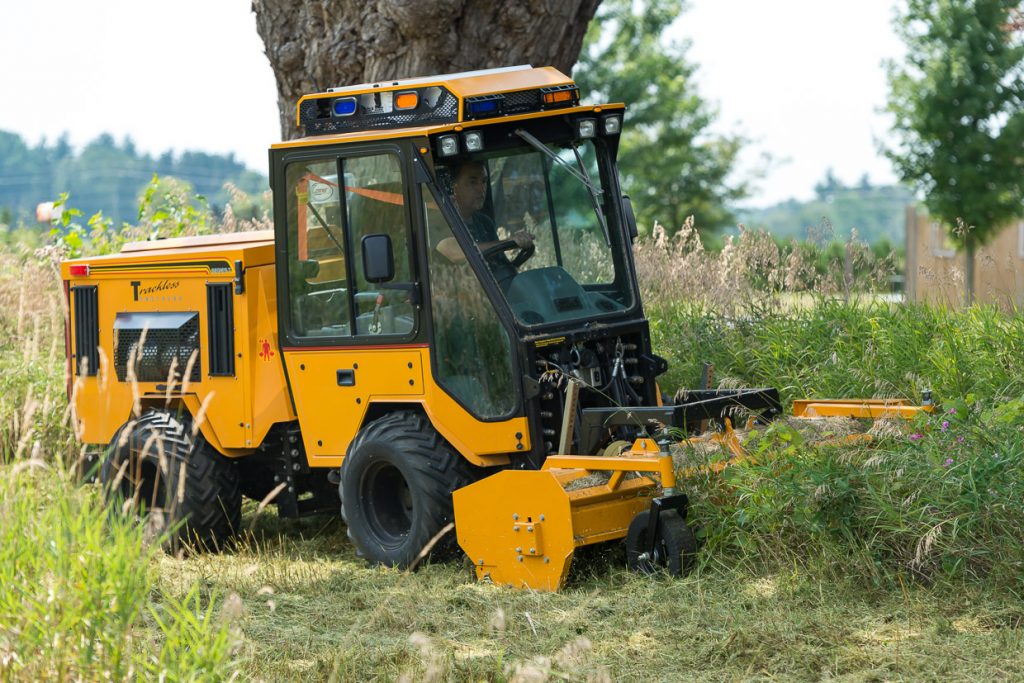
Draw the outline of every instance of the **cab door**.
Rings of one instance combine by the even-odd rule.
[[[422,359],[427,357],[425,339],[421,339],[421,310],[414,293],[418,290],[409,196],[408,169],[399,146],[379,145],[302,151],[281,155],[276,170],[279,306],[282,338],[281,348],[309,462],[312,466],[338,466],[369,405],[375,401],[418,402],[423,394]],[[363,237],[376,234],[389,235],[394,255],[395,277],[392,283],[412,286],[382,288],[364,278],[361,246]]]

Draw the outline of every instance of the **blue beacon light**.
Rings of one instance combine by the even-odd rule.
[[[333,114],[336,116],[350,116],[356,112],[357,104],[356,98],[351,97],[336,99],[333,104]]]
[[[495,100],[485,100],[481,101],[473,102],[469,104],[470,113],[474,115],[493,113],[497,111],[498,107],[498,102]]]

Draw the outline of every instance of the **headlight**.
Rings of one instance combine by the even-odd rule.
[[[577,124],[578,137],[581,139],[587,139],[595,137],[597,129],[596,120],[594,119],[578,119]]]
[[[483,144],[482,132],[478,131],[465,132],[463,136],[463,140],[466,151],[471,152],[477,152],[482,150],[484,145]]]
[[[603,130],[604,135],[613,135],[621,132],[622,119],[621,115],[611,115],[602,118]]]
[[[458,138],[456,135],[445,135],[439,137],[439,155],[442,157],[447,157],[456,155],[459,151]]]

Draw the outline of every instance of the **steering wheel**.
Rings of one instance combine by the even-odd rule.
[[[513,267],[517,268],[527,261],[535,253],[535,244],[531,244],[525,248],[520,248],[514,239],[506,239],[498,242],[482,250],[482,253],[485,258],[503,252],[518,248],[520,249],[519,253],[510,261]]]

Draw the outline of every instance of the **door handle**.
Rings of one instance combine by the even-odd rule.
[[[337,369],[337,382],[338,386],[355,386],[355,369]]]

